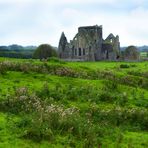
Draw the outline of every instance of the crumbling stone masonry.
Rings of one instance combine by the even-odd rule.
[[[119,58],[120,48],[119,36],[116,36],[116,37],[112,34],[111,34],[104,40],[103,41],[102,32],[102,26],[94,25],[96,26],[90,26],[80,27],[78,28],[78,32],[72,40],[68,43],[67,39],[63,31],[60,39],[58,49],[60,59],[61,58],[66,60],[75,61],[90,61],[109,60],[115,60]]]

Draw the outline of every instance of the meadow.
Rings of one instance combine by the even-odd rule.
[[[140,55],[141,59],[145,59],[148,58],[148,52],[140,52]]]
[[[147,148],[148,146],[148,62],[111,62],[107,61],[95,62],[67,62],[54,58],[52,58],[46,61],[18,59],[0,58],[0,148],[31,148],[86,148]]]

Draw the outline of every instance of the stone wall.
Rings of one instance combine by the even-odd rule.
[[[84,61],[96,61],[106,59],[112,59],[114,60],[117,56],[117,52],[118,54],[120,46],[119,42],[119,38],[118,36],[114,37],[111,33],[106,40],[103,40],[102,33],[102,26],[100,26],[94,25],[96,26],[90,26],[80,27],[78,28],[78,32],[72,40],[68,43],[64,33],[62,33],[59,43],[58,52],[59,50],[59,57],[63,59],[67,59]],[[109,44],[109,46],[106,45]]]

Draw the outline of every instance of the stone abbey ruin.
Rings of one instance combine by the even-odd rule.
[[[78,28],[78,32],[73,39],[72,41],[71,39],[69,44],[67,40],[67,39],[64,33],[65,32],[62,32],[61,37],[59,43],[58,49],[59,57],[65,60],[74,61],[90,61],[109,60],[115,60],[119,58],[120,48],[119,35],[115,36],[112,34],[109,35],[105,40],[103,39],[102,30],[102,26],[94,25],[96,26],[88,26],[80,27]]]

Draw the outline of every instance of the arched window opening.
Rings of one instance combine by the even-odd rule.
[[[75,50],[73,45],[72,50],[72,57],[73,57],[75,53],[74,54]]]
[[[85,55],[85,48],[83,48],[83,55]]]
[[[81,56],[81,48],[79,48],[79,56]]]

